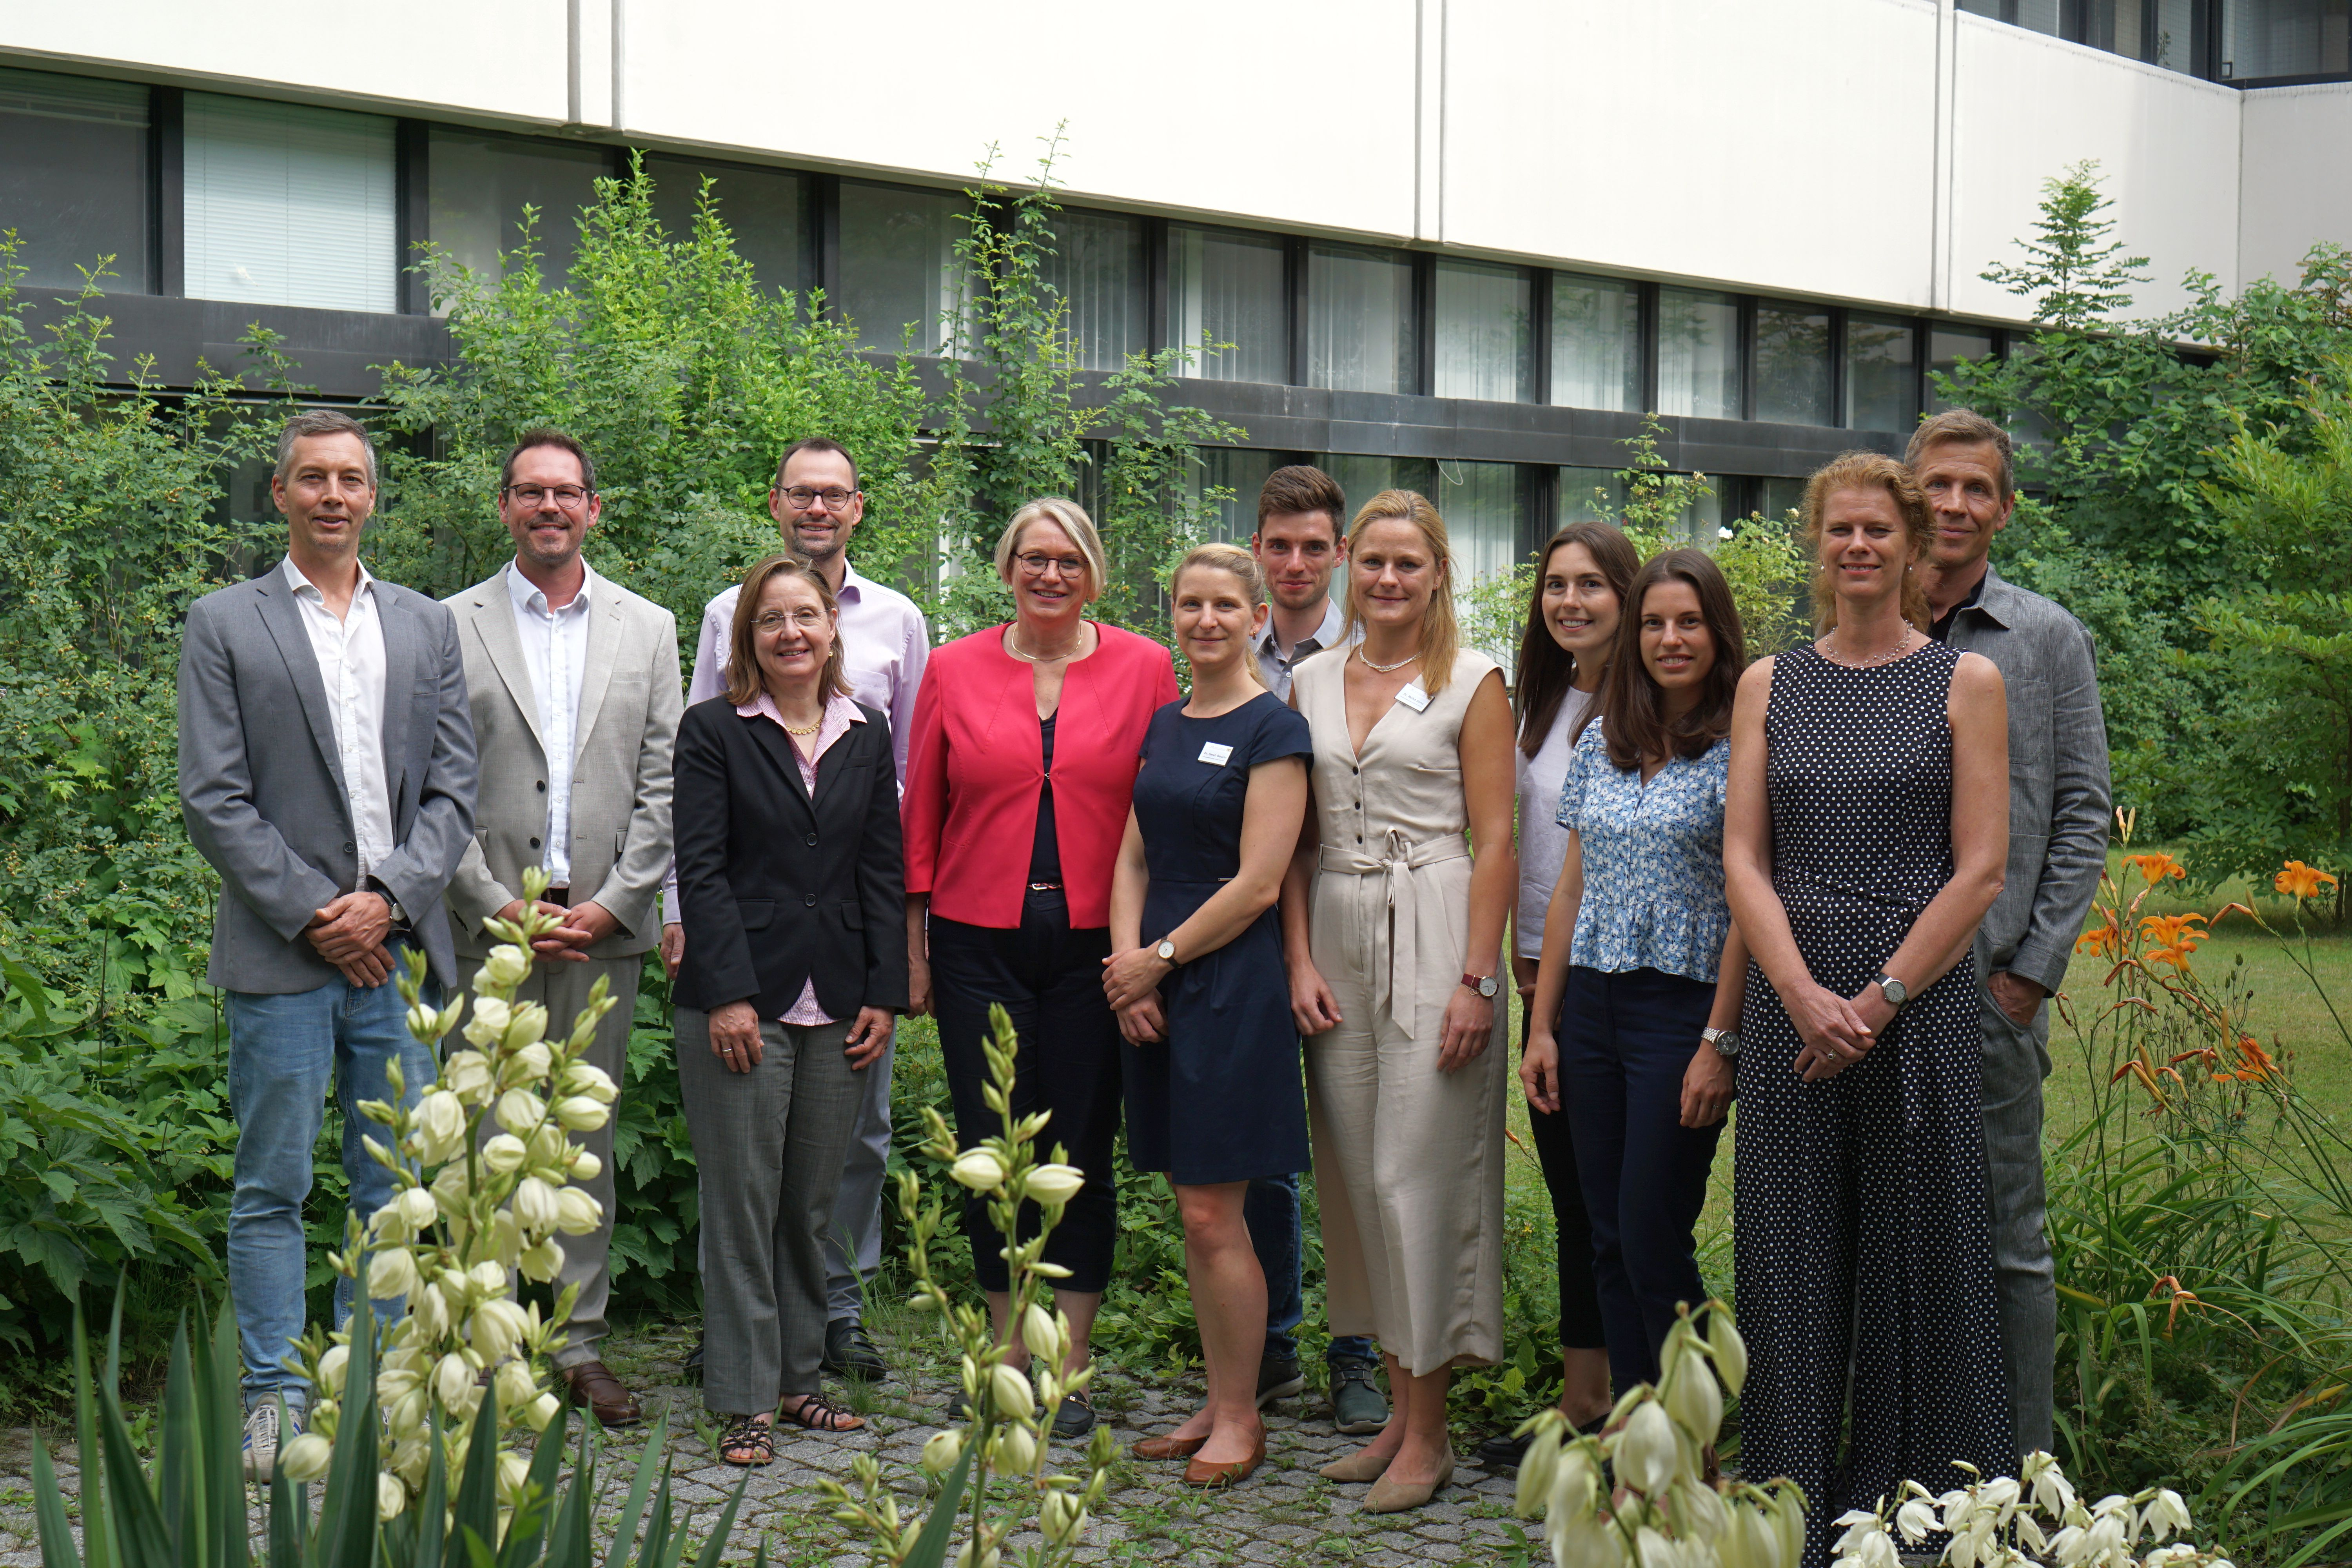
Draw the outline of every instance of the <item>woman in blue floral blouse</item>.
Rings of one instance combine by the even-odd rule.
[[[1593,1237],[1595,1273],[1613,1382],[1619,1394],[1659,1376],[1658,1352],[1679,1303],[1706,1300],[1692,1238],[1733,1084],[1738,1016],[1748,959],[1725,902],[1722,847],[1731,712],[1745,655],[1741,626],[1724,576],[1705,552],[1679,548],[1654,556],[1633,580],[1601,697],[1601,722],[1587,726],[1570,761],[1557,815],[1569,846],[1549,912],[1521,1076],[1531,1106],[1568,1113]]]

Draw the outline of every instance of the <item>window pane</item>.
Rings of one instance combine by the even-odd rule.
[[[1829,426],[1835,423],[1832,396],[1828,312],[1763,304],[1756,312],[1757,419],[1777,423]]]
[[[1514,564],[1524,556],[1526,533],[1524,491],[1517,464],[1449,461],[1437,464],[1439,492],[1431,497],[1445,523],[1451,550],[1455,612],[1464,624],[1464,641],[1500,663],[1507,682],[1514,679],[1515,641],[1492,612],[1502,606],[1489,601],[1475,608],[1465,598],[1481,586],[1507,580]],[[1520,605],[1510,601],[1506,620],[1515,620]]]
[[[1759,488],[1757,509],[1767,519],[1776,521],[1784,521],[1791,512],[1801,512],[1807,479],[1785,477],[1765,477],[1757,481]]]
[[[957,193],[918,191],[843,182],[840,196],[840,285],[833,299],[835,308],[856,323],[861,347],[898,350],[906,326],[915,325],[914,353],[939,354],[949,339],[949,323],[970,304],[966,273],[954,247],[967,236],[967,198]]]
[[[1558,471],[1559,496],[1556,526],[1591,521],[1618,521],[1624,501],[1624,486],[1615,470],[1594,468],[1561,467]]]
[[[1282,453],[1227,447],[1196,447],[1199,461],[1192,475],[1193,494],[1198,498],[1219,487],[1233,493],[1216,505],[1217,518],[1210,526],[1209,538],[1244,544],[1255,529],[1258,494],[1265,480],[1285,461]]]
[[[1046,280],[1062,292],[1066,306],[1065,324],[1077,363],[1084,368],[1106,371],[1123,369],[1130,353],[1146,352],[1142,221],[1130,217],[1064,212],[1051,218],[1057,252],[1043,269]]]
[[[0,144],[12,152],[0,159],[0,230],[15,228],[20,242],[16,261],[28,270],[23,281],[33,286],[78,289],[84,280],[78,268],[105,264],[113,276],[100,281],[109,291],[146,292],[152,289],[150,247],[149,90],[145,86],[0,68]]]
[[[1436,482],[1436,466],[1432,459],[1329,452],[1311,460],[1339,483],[1350,509],[1350,515],[1378,493],[1390,489],[1410,489],[1433,500]]]
[[[1339,390],[1409,394],[1417,390],[1419,373],[1411,262],[1399,253],[1318,243],[1310,248],[1308,283],[1309,332],[1309,384]]]
[[[1993,342],[1990,331],[1940,327],[1932,329],[1930,334],[1930,370],[1949,374],[1962,361],[1979,361],[1992,357]],[[1944,399],[1935,389],[1932,381],[1927,391],[1928,412],[1937,413],[1956,405]]]
[[[654,180],[653,212],[675,240],[684,240],[693,234],[703,178],[710,178],[719,218],[731,233],[736,253],[751,265],[756,279],[764,289],[803,289],[810,284],[805,184],[801,176],[775,171],[720,165],[701,165],[679,159],[647,156],[644,167]]]
[[[1726,490],[1733,481],[1720,475],[1708,475],[1707,492],[1693,500],[1685,510],[1678,521],[1687,542],[1701,546],[1709,546],[1719,540],[1727,510]]]
[[[2347,33],[2347,0],[2227,0],[2224,14],[2223,76],[2242,80],[2277,77],[2343,72],[2352,68],[2352,33]]]
[[[184,282],[189,297],[380,312],[397,309],[394,121],[389,118],[191,92],[185,97]]]
[[[1739,418],[1741,403],[1738,346],[1738,312],[1736,301],[1727,294],[1676,289],[1659,289],[1658,413],[1713,418]]]
[[[1525,402],[1533,391],[1532,286],[1526,273],[1515,268],[1445,260],[1436,265],[1435,394],[1440,396]]]
[[[1555,273],[1552,279],[1552,351],[1550,402],[1557,405],[1634,412],[1640,406],[1642,365],[1638,285],[1622,281]]]
[[[2147,42],[2145,58],[2155,64],[2184,74],[2193,70],[2193,0],[2156,0],[2156,32]]]
[[[1917,380],[1913,322],[1906,319],[1854,313],[1848,316],[1846,336],[1846,425],[1853,428],[1907,433],[1917,420]]]
[[[1288,325],[1285,300],[1284,241],[1273,236],[1176,226],[1170,228],[1170,342],[1193,351],[1195,360],[1186,374],[1206,379],[1282,384],[1289,378]],[[1204,340],[1230,347],[1202,349]]]
[[[436,126],[431,129],[427,156],[429,238],[484,282],[494,283],[504,274],[499,253],[518,247],[526,204],[537,211],[531,243],[539,253],[542,288],[551,290],[566,286],[578,243],[580,213],[595,201],[594,181],[610,171],[609,154],[597,148],[522,139]]]

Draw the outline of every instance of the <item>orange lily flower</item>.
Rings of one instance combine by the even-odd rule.
[[[2088,952],[2097,956],[2112,956],[2120,954],[2123,938],[2118,927],[2111,918],[2107,922],[2081,935],[2074,945],[2075,952]]]
[[[2137,868],[2147,883],[2152,886],[2168,877],[2178,879],[2186,879],[2186,868],[2168,854],[2160,852],[2124,857],[2124,863]]]
[[[2145,940],[2158,946],[2192,951],[2197,944],[2207,939],[2208,931],[2193,929],[2207,924],[2204,915],[2191,912],[2187,914],[2144,916],[2140,921],[2140,931]]]
[[[2311,867],[2298,859],[2290,859],[2274,878],[2274,889],[2280,893],[2290,895],[2299,900],[2319,896],[2322,887],[2332,889],[2339,884],[2336,877]]]

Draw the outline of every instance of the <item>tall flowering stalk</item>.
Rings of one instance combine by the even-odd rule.
[[[600,977],[567,1039],[549,1040],[546,1008],[512,999],[532,966],[530,943],[562,923],[537,910],[546,876],[536,867],[525,874],[525,914],[487,927],[500,942],[478,971],[460,1047],[446,1054],[436,1081],[412,1110],[398,1108],[405,1090],[397,1062],[388,1070],[393,1100],[362,1102],[359,1110],[387,1134],[365,1138],[368,1153],[393,1173],[397,1191],[330,1261],[377,1301],[406,1300],[406,1311],[383,1330],[373,1388],[391,1441],[378,1485],[378,1517],[389,1522],[425,1492],[436,1440],[446,1475],[463,1474],[486,1391],[496,1388],[496,1474],[502,1521],[523,1500],[530,1465],[512,1443],[546,1429],[561,1409],[548,1375],[577,1290],[567,1288],[549,1316],[514,1300],[514,1276],[551,1282],[565,1258],[560,1236],[590,1233],[602,1222],[600,1204],[572,1183],[593,1176],[599,1162],[569,1135],[604,1126],[617,1091],[610,1076],[584,1060],[600,1018],[615,1003]],[[314,1325],[295,1358],[314,1389],[308,1430],[287,1445],[278,1467],[298,1483],[325,1475],[332,1460],[352,1348],[349,1330],[330,1333]],[[422,1000],[425,960],[415,953],[399,982],[412,1035],[436,1051],[467,1011],[463,994],[436,1011]]]
[[[1896,1537],[1915,1551],[1941,1534],[1948,1538],[1936,1561],[1948,1568],[2023,1568],[2046,1562],[2061,1568],[2232,1568],[2228,1560],[2186,1541],[2192,1523],[2187,1505],[2178,1492],[2158,1487],[2084,1504],[2052,1454],[2038,1451],[2022,1461],[2021,1478],[1981,1479],[1937,1497],[1916,1481],[1906,1481],[1893,1500],[1882,1500],[1874,1510],[1851,1510],[1836,1521],[1843,1531],[1835,1546],[1833,1568],[1899,1568]]]
[[[1572,1436],[1559,1410],[1542,1412],[1520,1429],[1534,1436],[1518,1472],[1516,1504],[1520,1516],[1544,1515],[1547,1539],[1559,1568],[1796,1568],[1802,1557],[1806,1502],[1799,1487],[1783,1478],[1762,1486],[1722,1483],[1710,1479],[1712,1454],[1724,1415],[1723,1388],[1737,1395],[1747,1377],[1748,1353],[1727,1306],[1710,1301],[1704,1334],[1685,1308],[1662,1346],[1660,1384],[1640,1385],[1619,1400],[1600,1436]]]
[[[959,1348],[967,1419],[928,1441],[919,1461],[924,1471],[945,1479],[942,1491],[927,1519],[903,1518],[874,1458],[862,1454],[852,1464],[856,1490],[824,1478],[818,1483],[836,1504],[835,1518],[869,1536],[873,1562],[893,1568],[939,1568],[960,1535],[956,1568],[998,1568],[1006,1538],[1034,1523],[1045,1544],[1023,1559],[1032,1568],[1073,1561],[1091,1512],[1106,1493],[1117,1445],[1108,1426],[1097,1426],[1080,1475],[1049,1473],[1049,1451],[1040,1431],[1065,1397],[1089,1385],[1093,1368],[1063,1374],[1072,1341],[1068,1318],[1050,1306],[1051,1283],[1069,1271],[1043,1259],[1045,1240],[1084,1184],[1083,1173],[1059,1159],[1040,1163],[1034,1143],[1049,1121],[1047,1112],[1014,1120],[1011,1109],[1017,1044],[1013,1024],[1002,1006],[992,1007],[985,1102],[1003,1121],[1006,1131],[960,1152],[942,1116],[928,1108],[925,1152],[949,1165],[954,1182],[983,1195],[1011,1276],[1011,1321],[1030,1363],[1025,1371],[1011,1363],[1012,1345],[997,1342],[985,1309],[953,1300],[932,1277],[928,1247],[941,1228],[942,1205],[936,1195],[925,1204],[918,1176],[902,1173],[898,1202],[914,1235],[908,1255],[918,1290],[910,1305],[939,1319],[945,1337]],[[1025,1202],[1038,1205],[1042,1221],[1028,1240],[1020,1239],[1019,1215]]]

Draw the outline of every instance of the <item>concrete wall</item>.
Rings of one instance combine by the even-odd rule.
[[[2223,280],[2282,267],[2319,235],[2352,232],[2352,89],[2294,89],[2247,95],[1951,11],[1951,0],[1200,0],[1181,11],[1051,0],[992,11],[942,0],[901,0],[819,12],[765,0],[418,0],[289,26],[283,6],[249,0],[116,0],[109,5],[16,5],[0,14],[0,58],[34,66],[46,58],[157,80],[541,131],[552,129],[935,183],[961,182],[991,140],[1008,175],[1030,166],[1039,135],[1069,122],[1062,175],[1074,199],[1319,232],[1443,244],[1475,253],[1706,280],[1741,288],[2011,319],[2019,302],[1975,276],[2029,226],[2042,179],[2085,157],[2103,162],[2126,242],[2158,263],[2145,310],[2177,303],[2179,275],[2193,265]]]
[[[2242,193],[2239,238],[2239,272],[2247,282],[2267,275],[2291,284],[2300,276],[2300,259],[2314,243],[2324,240],[2352,247],[2352,83],[2258,89],[2244,93],[2241,172]]]

